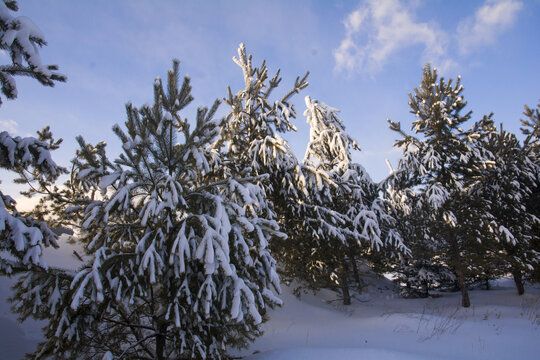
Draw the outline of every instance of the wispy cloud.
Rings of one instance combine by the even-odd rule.
[[[9,120],[4,120],[0,119],[0,131],[6,131],[12,135],[14,135],[18,130],[18,123],[13,120],[7,119]]]
[[[382,1],[368,0],[356,10],[349,15],[344,22],[346,30],[346,36],[334,53],[336,65],[336,70],[356,71],[361,70],[367,71],[372,73],[380,70],[394,53],[411,46],[419,45],[423,47],[423,61],[442,61],[446,51],[447,36],[435,23],[417,22],[409,9],[397,0]]]
[[[475,15],[464,20],[459,23],[457,28],[459,49],[461,54],[467,54],[478,48],[495,43],[497,37],[510,28],[516,20],[518,12],[522,9],[523,5],[521,2],[513,0],[488,0],[483,6],[476,11]]]
[[[488,0],[478,9],[474,15],[459,22],[455,31],[449,32],[442,30],[433,22],[422,22],[415,19],[413,5],[397,0],[378,1],[374,0],[366,0],[361,3],[360,7],[348,15],[344,22],[346,33],[345,37],[334,51],[335,67],[337,71],[376,73],[382,69],[394,55],[408,48],[420,45],[423,49],[420,58],[421,63],[429,62],[433,63],[442,71],[455,66],[458,60],[453,54],[457,53],[451,47],[457,46],[460,55],[465,56],[483,46],[495,43],[498,36],[509,29],[516,20],[518,12],[522,7],[522,2],[515,0]]]

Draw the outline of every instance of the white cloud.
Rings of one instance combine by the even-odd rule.
[[[443,73],[456,66],[459,59],[457,55],[466,56],[484,46],[494,44],[498,36],[509,29],[515,22],[523,4],[517,0],[487,0],[473,15],[462,20],[452,32],[442,30],[433,22],[417,22],[413,16],[414,4],[400,0],[364,0],[360,7],[348,15],[344,22],[346,35],[334,53],[336,70],[353,72],[360,71],[373,74],[381,70],[393,56],[399,56],[400,51],[415,46],[423,47],[420,63],[431,62]]]
[[[0,118],[0,131],[6,131],[11,135],[15,135],[13,134],[17,133],[18,123],[14,121],[9,119],[7,120],[1,120]]]
[[[487,45],[493,44],[498,36],[511,27],[515,21],[518,13],[524,5],[521,2],[513,0],[488,0],[482,7],[477,10],[474,16],[466,19],[459,23],[457,30],[458,36],[458,45],[461,54],[467,54],[479,47]]]
[[[366,71],[372,73],[379,71],[392,56],[399,51],[412,46],[419,45],[423,47],[422,62],[428,61],[449,66],[448,59],[444,59],[446,52],[447,35],[434,24],[425,22],[416,22],[409,10],[398,0],[379,1],[375,0],[368,0],[359,8],[350,14],[345,20],[346,36],[334,53],[336,64],[336,70],[359,71]]]

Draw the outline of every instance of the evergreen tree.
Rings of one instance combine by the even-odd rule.
[[[238,50],[238,57],[232,58],[242,70],[245,86],[234,95],[229,87],[225,102],[230,107],[230,111],[221,126],[220,137],[214,146],[225,153],[225,158],[235,173],[244,176],[265,176],[268,180],[260,184],[264,189],[281,229],[287,234],[287,238],[275,239],[269,244],[279,264],[278,268],[285,280],[309,278],[311,271],[309,263],[309,254],[301,245],[311,228],[321,228],[326,224],[320,224],[319,215],[327,209],[315,207],[308,191],[309,186],[302,165],[292,152],[287,142],[280,134],[296,130],[292,122],[296,115],[296,111],[291,101],[292,96],[307,86],[307,73],[301,78],[297,78],[292,89],[279,98],[271,99],[281,81],[278,70],[273,77],[269,78],[268,69],[264,60],[260,67],[253,67],[251,55],[247,55],[245,47],[242,43]]]
[[[421,199],[418,195],[416,187],[417,179],[417,174],[403,167],[404,163],[400,163],[401,168],[396,171],[390,166],[390,175],[381,183],[385,199],[390,202],[395,210],[394,214],[397,220],[397,230],[402,236],[410,252],[398,257],[390,266],[390,271],[396,273],[396,283],[401,286],[400,293],[403,297],[428,297],[430,290],[454,284],[456,279],[455,273],[446,263],[442,257],[438,256],[442,251],[440,244],[429,233],[430,222],[425,220],[430,216],[431,209],[421,206]],[[410,157],[410,153],[417,150],[416,145],[412,145],[404,150],[404,158]]]
[[[77,272],[50,268],[46,271],[34,268],[19,279],[14,304],[22,319],[30,317],[49,320],[44,328],[46,339],[30,357],[67,359],[126,358],[148,359],[225,358],[227,346],[242,346],[262,333],[260,327],[266,307],[280,304],[271,289],[279,291],[279,280],[275,270],[275,262],[266,247],[270,238],[285,236],[279,231],[260,185],[265,177],[239,177],[212,145],[219,132],[219,122],[212,119],[220,102],[215,102],[211,109],[199,108],[195,124],[190,124],[180,113],[192,100],[189,77],[180,84],[178,64],[176,60],[165,85],[158,77],[154,84],[154,104],[137,108],[128,103],[125,130],[118,126],[112,128],[123,143],[122,154],[111,162],[106,155],[104,142],[94,147],[79,137],[80,149],[74,162],[74,171],[63,198],[66,214],[78,213],[81,218],[79,240],[85,247],[90,257]]]
[[[540,101],[534,109],[526,105],[523,113],[526,118],[521,120],[523,126],[522,131],[527,138],[524,142],[525,149],[529,154],[537,169],[540,168]],[[540,174],[538,171],[537,174],[536,185],[532,187],[530,196],[526,199],[525,203],[529,212],[540,220]],[[532,233],[536,235],[532,239],[531,246],[536,252],[540,254],[540,225],[537,221],[533,227]],[[533,271],[531,275],[533,281],[540,282],[540,264],[536,263]]]
[[[296,115],[296,111],[290,100],[293,95],[307,86],[307,74],[301,79],[296,79],[293,89],[280,98],[272,102],[270,96],[277,87],[281,81],[278,70],[273,78],[268,79],[268,70],[264,61],[259,68],[253,67],[251,55],[247,55],[244,44],[240,44],[237,57],[232,58],[242,70],[245,86],[234,95],[228,87],[228,98],[224,99],[226,103],[230,107],[230,111],[221,125],[219,138],[214,147],[225,152],[225,159],[234,173],[269,178],[261,184],[270,198],[273,207],[281,221],[285,214],[282,210],[288,208],[288,199],[300,196],[301,188],[297,185],[298,181],[302,182],[298,163],[287,142],[278,134],[296,130],[291,121]]]
[[[400,293],[404,298],[417,297],[428,297],[430,290],[454,284],[456,277],[453,271],[440,256],[441,248],[439,243],[429,235],[428,229],[429,223],[424,220],[430,216],[427,209],[417,206],[416,194],[408,184],[406,172],[392,174],[386,181],[390,180],[391,184],[386,183],[385,197],[393,206],[396,210],[394,215],[397,220],[397,230],[402,236],[410,252],[394,259],[390,266],[390,271],[396,273],[396,283],[401,286]]]
[[[515,135],[503,130],[502,125],[499,133],[495,129],[480,143],[493,157],[491,166],[487,167],[483,172],[482,180],[474,190],[487,201],[490,213],[494,218],[492,228],[497,241],[491,245],[497,250],[498,264],[502,263],[504,271],[512,273],[519,295],[525,293],[521,274],[525,271],[531,271],[540,259],[540,255],[532,247],[532,242],[535,236],[534,230],[540,220],[530,212],[524,204],[531,196],[534,188],[538,186],[539,174],[539,167],[535,162],[531,147],[526,146],[530,138],[522,145]],[[485,258],[493,260],[493,256]]]
[[[423,70],[423,76],[420,87],[415,89],[414,94],[409,94],[411,111],[417,117],[411,128],[420,138],[409,135],[402,131],[399,123],[389,121],[391,129],[401,134],[402,138],[394,144],[404,150],[398,169],[390,181],[400,196],[407,198],[408,207],[413,209],[418,218],[411,225],[419,244],[433,242],[434,253],[427,251],[429,256],[435,255],[456,274],[462,294],[462,306],[466,307],[470,306],[466,282],[467,266],[470,255],[477,243],[481,241],[483,232],[488,231],[490,218],[481,199],[471,196],[471,190],[480,178],[480,171],[487,165],[483,155],[474,145],[483,136],[482,129],[489,127],[491,122],[490,117],[485,117],[473,126],[472,130],[463,130],[462,126],[471,118],[471,112],[460,114],[466,105],[461,94],[463,90],[459,76],[454,86],[451,81],[446,82],[443,78],[439,79],[436,71],[428,65]],[[434,257],[426,259],[430,262]]]
[[[333,231],[313,233],[309,261],[321,264],[319,275],[328,279],[335,278],[343,293],[344,304],[350,304],[349,277],[353,276],[357,286],[362,285],[357,264],[360,259],[366,260],[367,254],[378,251],[390,245],[399,250],[406,250],[395,227],[395,221],[388,211],[389,204],[380,197],[378,187],[371,179],[364,168],[359,164],[352,162],[351,150],[360,150],[355,140],[348,135],[336,109],[332,108],[325,104],[306,97],[306,110],[304,114],[310,127],[310,137],[303,165],[314,170],[310,174],[316,178],[308,183],[320,183],[316,177],[329,178],[332,182],[325,186],[320,186],[315,190],[328,196],[317,198],[317,204],[331,210],[328,222],[335,223]],[[334,219],[341,220],[337,223]]]
[[[526,145],[531,147],[534,154],[538,157],[540,150],[540,100],[536,108],[531,108],[525,104],[525,109],[523,113],[527,119],[521,119],[521,121],[523,128],[521,128],[522,133],[527,136],[527,140],[525,142]]]
[[[337,259],[331,245],[337,242],[344,244],[348,238],[361,238],[352,228],[352,220],[344,213],[337,211],[332,198],[334,193],[331,189],[337,186],[331,174],[308,163],[300,163],[290,149],[288,143],[278,134],[296,130],[291,120],[296,116],[296,112],[290,100],[293,95],[307,86],[306,77],[296,79],[293,89],[274,101],[270,100],[270,96],[280,83],[279,71],[270,80],[265,62],[258,68],[252,66],[252,57],[247,55],[244,46],[240,45],[238,57],[233,60],[241,67],[246,86],[234,95],[229,88],[229,97],[224,101],[230,106],[231,110],[221,128],[221,136],[215,147],[220,149],[226,147],[226,157],[238,174],[248,174],[252,176],[266,175],[270,181],[262,184],[271,203],[281,228],[288,235],[287,239],[276,239],[270,243],[271,249],[279,264],[278,269],[286,281],[299,281],[301,285],[295,290],[305,287],[316,289],[323,287],[333,287],[336,282],[335,277],[341,277],[341,285],[347,272],[342,265],[351,265]],[[344,294],[344,302],[349,303],[348,289]],[[346,257],[350,255],[340,254]]]

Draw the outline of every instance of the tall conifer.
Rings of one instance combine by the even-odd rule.
[[[34,268],[19,279],[14,304],[22,319],[30,316],[48,320],[45,329],[46,339],[32,356],[39,358],[49,356],[68,359],[125,358],[170,359],[193,358],[225,358],[228,346],[242,346],[259,335],[265,309],[280,303],[272,291],[279,291],[279,280],[275,270],[275,263],[266,246],[273,237],[282,237],[260,184],[267,180],[262,176],[240,176],[230,169],[220,154],[212,146],[219,132],[219,122],[213,119],[219,103],[215,102],[212,108],[198,108],[196,122],[190,124],[181,112],[192,100],[190,78],[179,81],[178,62],[174,62],[165,85],[158,77],[154,84],[154,104],[137,108],[131,104],[126,105],[127,117],[125,127],[115,126],[113,130],[122,142],[122,155],[109,161],[103,143],[94,146],[79,138],[81,147],[74,162],[73,175],[64,194],[64,213],[76,221],[80,218],[78,240],[85,246],[89,259],[76,271],[53,268],[44,271]]]
[[[419,88],[414,89],[414,93],[409,94],[411,112],[416,118],[412,125],[412,130],[420,137],[415,137],[404,132],[399,124],[389,120],[390,128],[403,137],[394,144],[403,150],[403,156],[399,164],[399,168],[394,175],[396,190],[407,199],[407,205],[419,217],[413,225],[416,239],[426,240],[425,245],[434,249],[435,253],[429,251],[428,256],[435,256],[451,267],[457,276],[462,295],[462,306],[469,307],[470,303],[466,281],[468,259],[472,250],[489,226],[490,217],[479,198],[471,196],[471,190],[480,179],[480,172],[486,165],[486,160],[480,150],[474,145],[482,135],[482,129],[489,126],[491,120],[486,116],[469,130],[463,130],[465,123],[471,119],[471,112],[462,113],[466,105],[462,95],[463,89],[459,76],[456,82],[439,79],[437,71],[428,64],[423,70],[423,77]]]

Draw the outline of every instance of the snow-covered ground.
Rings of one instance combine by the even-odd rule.
[[[308,293],[299,299],[292,295],[291,288],[284,287],[282,298],[286,304],[282,307],[269,312],[270,320],[264,325],[265,333],[247,350],[241,353],[251,360],[288,359],[306,360],[329,359],[361,359],[365,360],[418,359],[540,359],[540,286],[528,286],[526,295],[518,296],[511,278],[496,281],[492,290],[475,290],[470,292],[472,305],[469,309],[460,308],[460,293],[442,293],[440,297],[424,299],[404,299],[392,293],[390,281],[372,279],[372,285],[349,306],[345,307],[336,301],[336,294],[328,291],[319,292],[316,297]]]
[[[517,295],[511,279],[503,279],[495,282],[492,290],[471,290],[471,309],[459,308],[460,293],[441,293],[440,297],[424,299],[403,299],[392,292],[392,283],[384,279],[369,278],[370,284],[361,295],[356,295],[351,306],[341,306],[334,292],[322,291],[315,296],[310,293],[304,295],[299,299],[292,294],[292,288],[284,286],[282,296],[285,306],[269,311],[270,320],[264,324],[265,333],[248,349],[236,353],[250,360],[289,359],[307,360],[330,359],[396,360],[423,359],[540,359],[540,285],[526,287],[527,293],[521,297]],[[30,320],[20,325],[9,310],[8,297],[11,280],[0,277],[0,360],[19,359],[39,341],[41,324]],[[47,254],[48,264],[75,267],[80,263],[72,253],[73,247],[64,245],[61,251]]]

